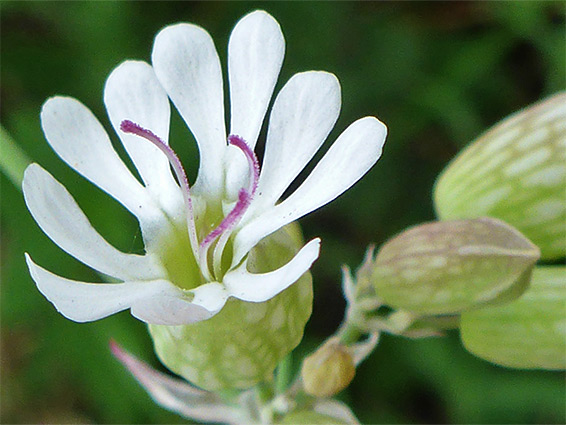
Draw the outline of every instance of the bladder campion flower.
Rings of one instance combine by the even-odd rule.
[[[151,64],[127,60],[114,70],[105,84],[104,100],[111,121],[144,184],[140,184],[117,155],[103,127],[86,107],[71,97],[53,97],[44,104],[41,115],[42,128],[50,145],[69,166],[120,202],[138,219],[144,240],[145,255],[126,254],[115,249],[97,233],[66,189],[36,163],[26,169],[23,187],[27,206],[44,232],[64,250],[92,268],[122,282],[106,284],[78,282],[60,277],[38,266],[26,255],[29,270],[39,289],[65,317],[80,322],[96,320],[126,309],[149,325],[159,357],[169,368],[208,389],[248,386],[270,373],[278,360],[299,343],[312,306],[312,289],[308,270],[319,254],[319,238],[303,245],[292,222],[336,198],[364,175],[380,157],[387,128],[375,117],[365,117],[351,124],[339,137],[302,184],[290,196],[278,203],[283,193],[320,148],[334,125],[340,111],[340,86],[334,74],[316,71],[295,74],[276,96],[270,115],[264,156],[261,168],[254,150],[283,60],[285,43],[278,23],[264,11],[256,11],[242,18],[231,34],[228,50],[231,113],[230,132],[225,129],[223,83],[220,62],[211,37],[200,27],[186,23],[168,26],[156,36]],[[191,188],[182,165],[169,143],[170,98],[197,140],[200,156],[198,178]],[[222,348],[230,358],[246,358],[239,369],[229,360],[216,356]],[[205,369],[215,361],[223,367]],[[265,352],[253,348],[259,340]]]

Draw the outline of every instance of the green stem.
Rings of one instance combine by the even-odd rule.
[[[21,186],[25,169],[31,162],[25,153],[17,144],[5,129],[0,124],[0,169],[6,176],[17,188],[21,190]]]
[[[264,405],[268,403],[273,397],[273,391],[271,387],[272,386],[265,382],[260,382],[256,387],[257,394],[260,401],[260,405]]]
[[[352,324],[345,321],[337,333],[339,337],[342,344],[347,345],[357,342],[362,335],[362,333],[358,327]]]
[[[275,383],[275,388],[276,394],[283,394],[287,389],[289,385],[291,379],[292,365],[292,354],[288,354],[279,364],[277,370],[276,378]]]

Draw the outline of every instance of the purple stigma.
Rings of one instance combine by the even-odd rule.
[[[243,215],[247,209],[251,201],[251,198],[245,189],[240,189],[237,203],[231,211],[214,230],[209,233],[201,243],[201,248],[205,248],[210,245],[213,241],[234,225]]]
[[[220,250],[221,251],[230,233],[230,231],[238,222],[246,212],[255,194],[258,184],[260,167],[255,153],[252,151],[243,138],[237,135],[230,135],[228,138],[228,143],[240,149],[244,154],[248,162],[250,175],[250,182],[247,189],[241,188],[238,193],[238,200],[235,206],[226,217],[222,220],[220,224],[205,237],[200,246],[200,258],[203,266],[207,255],[206,252],[208,248],[217,238],[222,237],[217,245],[221,245]]]
[[[239,148],[245,155],[249,165],[250,171],[250,185],[248,191],[251,197],[253,197],[257,188],[259,177],[259,172],[260,170],[259,163],[255,154],[250,148],[247,144],[243,138],[237,135],[230,135],[228,138],[228,143]]]
[[[187,219],[188,231],[192,249],[194,254],[198,262],[198,242],[190,192],[189,182],[181,162],[172,148],[168,146],[165,142],[151,131],[129,120],[123,120],[120,125],[120,128],[123,132],[139,136],[149,141],[163,153],[164,153],[173,169],[181,187],[187,211]]]

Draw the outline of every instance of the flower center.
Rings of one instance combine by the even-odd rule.
[[[167,158],[180,184],[187,213],[187,228],[192,252],[204,278],[209,281],[220,280],[222,276],[222,255],[233,230],[247,210],[255,194],[259,178],[259,164],[254,152],[249,147],[243,138],[232,134],[228,138],[228,143],[240,149],[245,156],[248,163],[249,177],[249,183],[247,188],[241,188],[238,193],[238,200],[233,208],[210,233],[204,237],[200,243],[198,239],[189,183],[184,169],[181,162],[173,149],[154,133],[129,120],[121,121],[120,127],[123,132],[137,135],[149,141],[161,151]]]

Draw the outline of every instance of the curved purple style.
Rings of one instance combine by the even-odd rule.
[[[187,209],[187,223],[189,236],[195,258],[197,258],[198,253],[196,248],[198,245],[198,241],[196,232],[196,228],[188,179],[180,160],[172,148],[151,131],[129,120],[123,120],[120,125],[120,128],[123,132],[137,135],[149,141],[161,151],[165,154],[174,171],[182,190],[185,204]]]
[[[150,142],[165,154],[174,171],[182,190],[187,210],[187,221],[190,240],[193,253],[203,272],[208,271],[207,260],[207,250],[215,240],[230,230],[237,224],[248,208],[255,194],[258,184],[260,168],[256,155],[249,147],[243,138],[237,135],[228,135],[228,143],[240,149],[244,154],[248,162],[250,175],[250,181],[247,189],[241,188],[238,193],[238,201],[230,212],[199,244],[196,229],[189,184],[185,171],[180,160],[172,148],[151,131],[129,120],[123,120],[120,125],[120,129],[124,132],[142,137]]]
[[[238,222],[249,206],[257,188],[259,177],[259,163],[255,154],[241,137],[236,135],[230,135],[228,138],[228,143],[237,147],[242,150],[248,161],[250,172],[250,184],[248,190],[240,189],[238,196],[238,200],[235,206],[216,228],[207,235],[201,243],[201,249],[205,249],[218,237]]]

